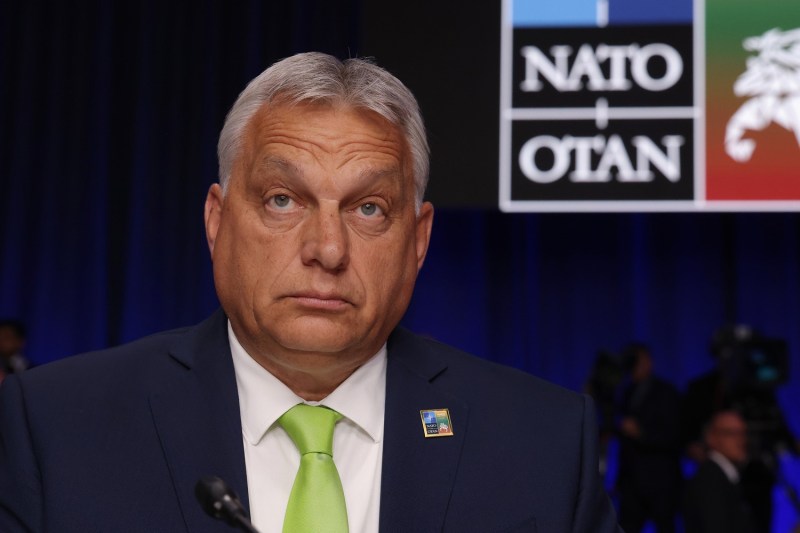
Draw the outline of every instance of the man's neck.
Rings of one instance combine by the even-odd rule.
[[[293,393],[307,401],[321,401],[337,388],[359,368],[376,354],[379,349],[358,358],[346,357],[341,354],[327,353],[293,352],[282,357],[272,357],[263,350],[249,344],[246,340],[236,334],[229,321],[229,332],[252,359],[290,389]]]

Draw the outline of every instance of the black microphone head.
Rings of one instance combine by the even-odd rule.
[[[195,486],[195,495],[198,501],[205,512],[214,518],[223,520],[230,525],[238,525],[238,516],[245,514],[244,509],[234,491],[221,479],[215,476],[208,476],[200,479]]]

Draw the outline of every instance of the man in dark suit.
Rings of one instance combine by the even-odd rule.
[[[617,481],[619,496],[620,524],[627,533],[637,533],[643,529],[646,521],[651,520],[659,533],[671,533],[675,531],[675,516],[679,506],[679,495],[681,479],[680,464],[681,449],[679,411],[679,393],[673,385],[655,375],[653,358],[648,347],[640,343],[634,343],[623,349],[623,360],[630,382],[623,392],[619,430],[620,434],[619,471]]]
[[[310,53],[297,55],[273,65],[248,85],[230,111],[219,141],[220,183],[210,187],[205,208],[205,223],[221,310],[198,326],[155,335],[118,348],[65,360],[8,380],[0,397],[0,531],[223,531],[227,527],[205,516],[193,496],[196,480],[208,474],[220,476],[239,493],[256,526],[263,531],[302,531],[289,523],[319,520],[308,531],[475,531],[618,532],[612,508],[598,480],[595,418],[590,400],[514,370],[496,366],[399,328],[429,243],[434,208],[422,200],[428,173],[428,144],[414,97],[397,79],[369,62]],[[325,444],[306,445],[320,426],[290,421],[297,405],[333,422]],[[325,483],[314,485],[306,454],[314,466],[325,462]]]
[[[684,517],[687,533],[752,533],[756,531],[752,515],[741,490],[739,467],[747,460],[747,427],[742,417],[736,411],[720,411],[713,416],[705,432],[705,442],[708,452],[706,460],[701,464],[695,476],[688,482],[685,495]]]

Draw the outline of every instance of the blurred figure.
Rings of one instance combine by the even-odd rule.
[[[684,435],[687,456],[700,463],[705,459],[706,450],[703,431],[717,412],[735,410],[745,422],[750,430],[748,442],[749,450],[748,462],[742,468],[740,485],[743,496],[748,503],[757,533],[768,533],[771,529],[773,507],[772,494],[778,478],[778,463],[776,458],[786,452],[797,454],[800,450],[774,393],[788,379],[788,355],[785,341],[768,338],[747,326],[738,325],[720,328],[712,337],[710,351],[715,361],[715,368],[689,383],[683,406]]]
[[[27,369],[31,366],[29,361],[23,354],[26,336],[24,326],[21,321],[10,319],[0,320],[0,383],[6,375],[20,372]]]
[[[599,468],[601,477],[605,478],[608,470],[609,443],[617,434],[616,425],[617,403],[618,390],[623,380],[623,370],[617,356],[605,350],[600,350],[596,356],[590,376],[584,386],[584,392],[589,395],[595,400],[597,413],[599,433]]]
[[[653,370],[654,364],[649,348],[643,344],[636,343],[628,346],[622,353],[622,360],[629,379],[629,385],[623,391],[618,429],[620,436],[620,465],[617,484],[620,507],[620,524],[627,533],[638,533],[650,519],[659,533],[670,533],[675,531],[675,517],[678,507],[681,484],[680,455],[681,442],[680,434],[679,393],[673,385],[655,376]]]
[[[700,466],[695,476],[688,482],[685,496],[684,509],[686,533],[752,533],[756,531],[755,525],[751,511],[745,500],[740,481],[741,477],[740,469],[747,459],[747,426],[743,418],[735,411],[728,410],[719,412],[713,416],[705,432],[705,444],[707,448],[707,458]]]

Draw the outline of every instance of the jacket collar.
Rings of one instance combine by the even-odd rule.
[[[248,507],[248,498],[237,390],[227,335],[225,314],[220,310],[199,325],[188,329],[176,339],[168,352],[174,363],[166,376],[154,385],[150,400],[151,411],[188,531],[209,531],[219,525],[204,513],[194,496],[195,485],[201,477],[214,475],[222,478],[239,496],[244,506]]]

